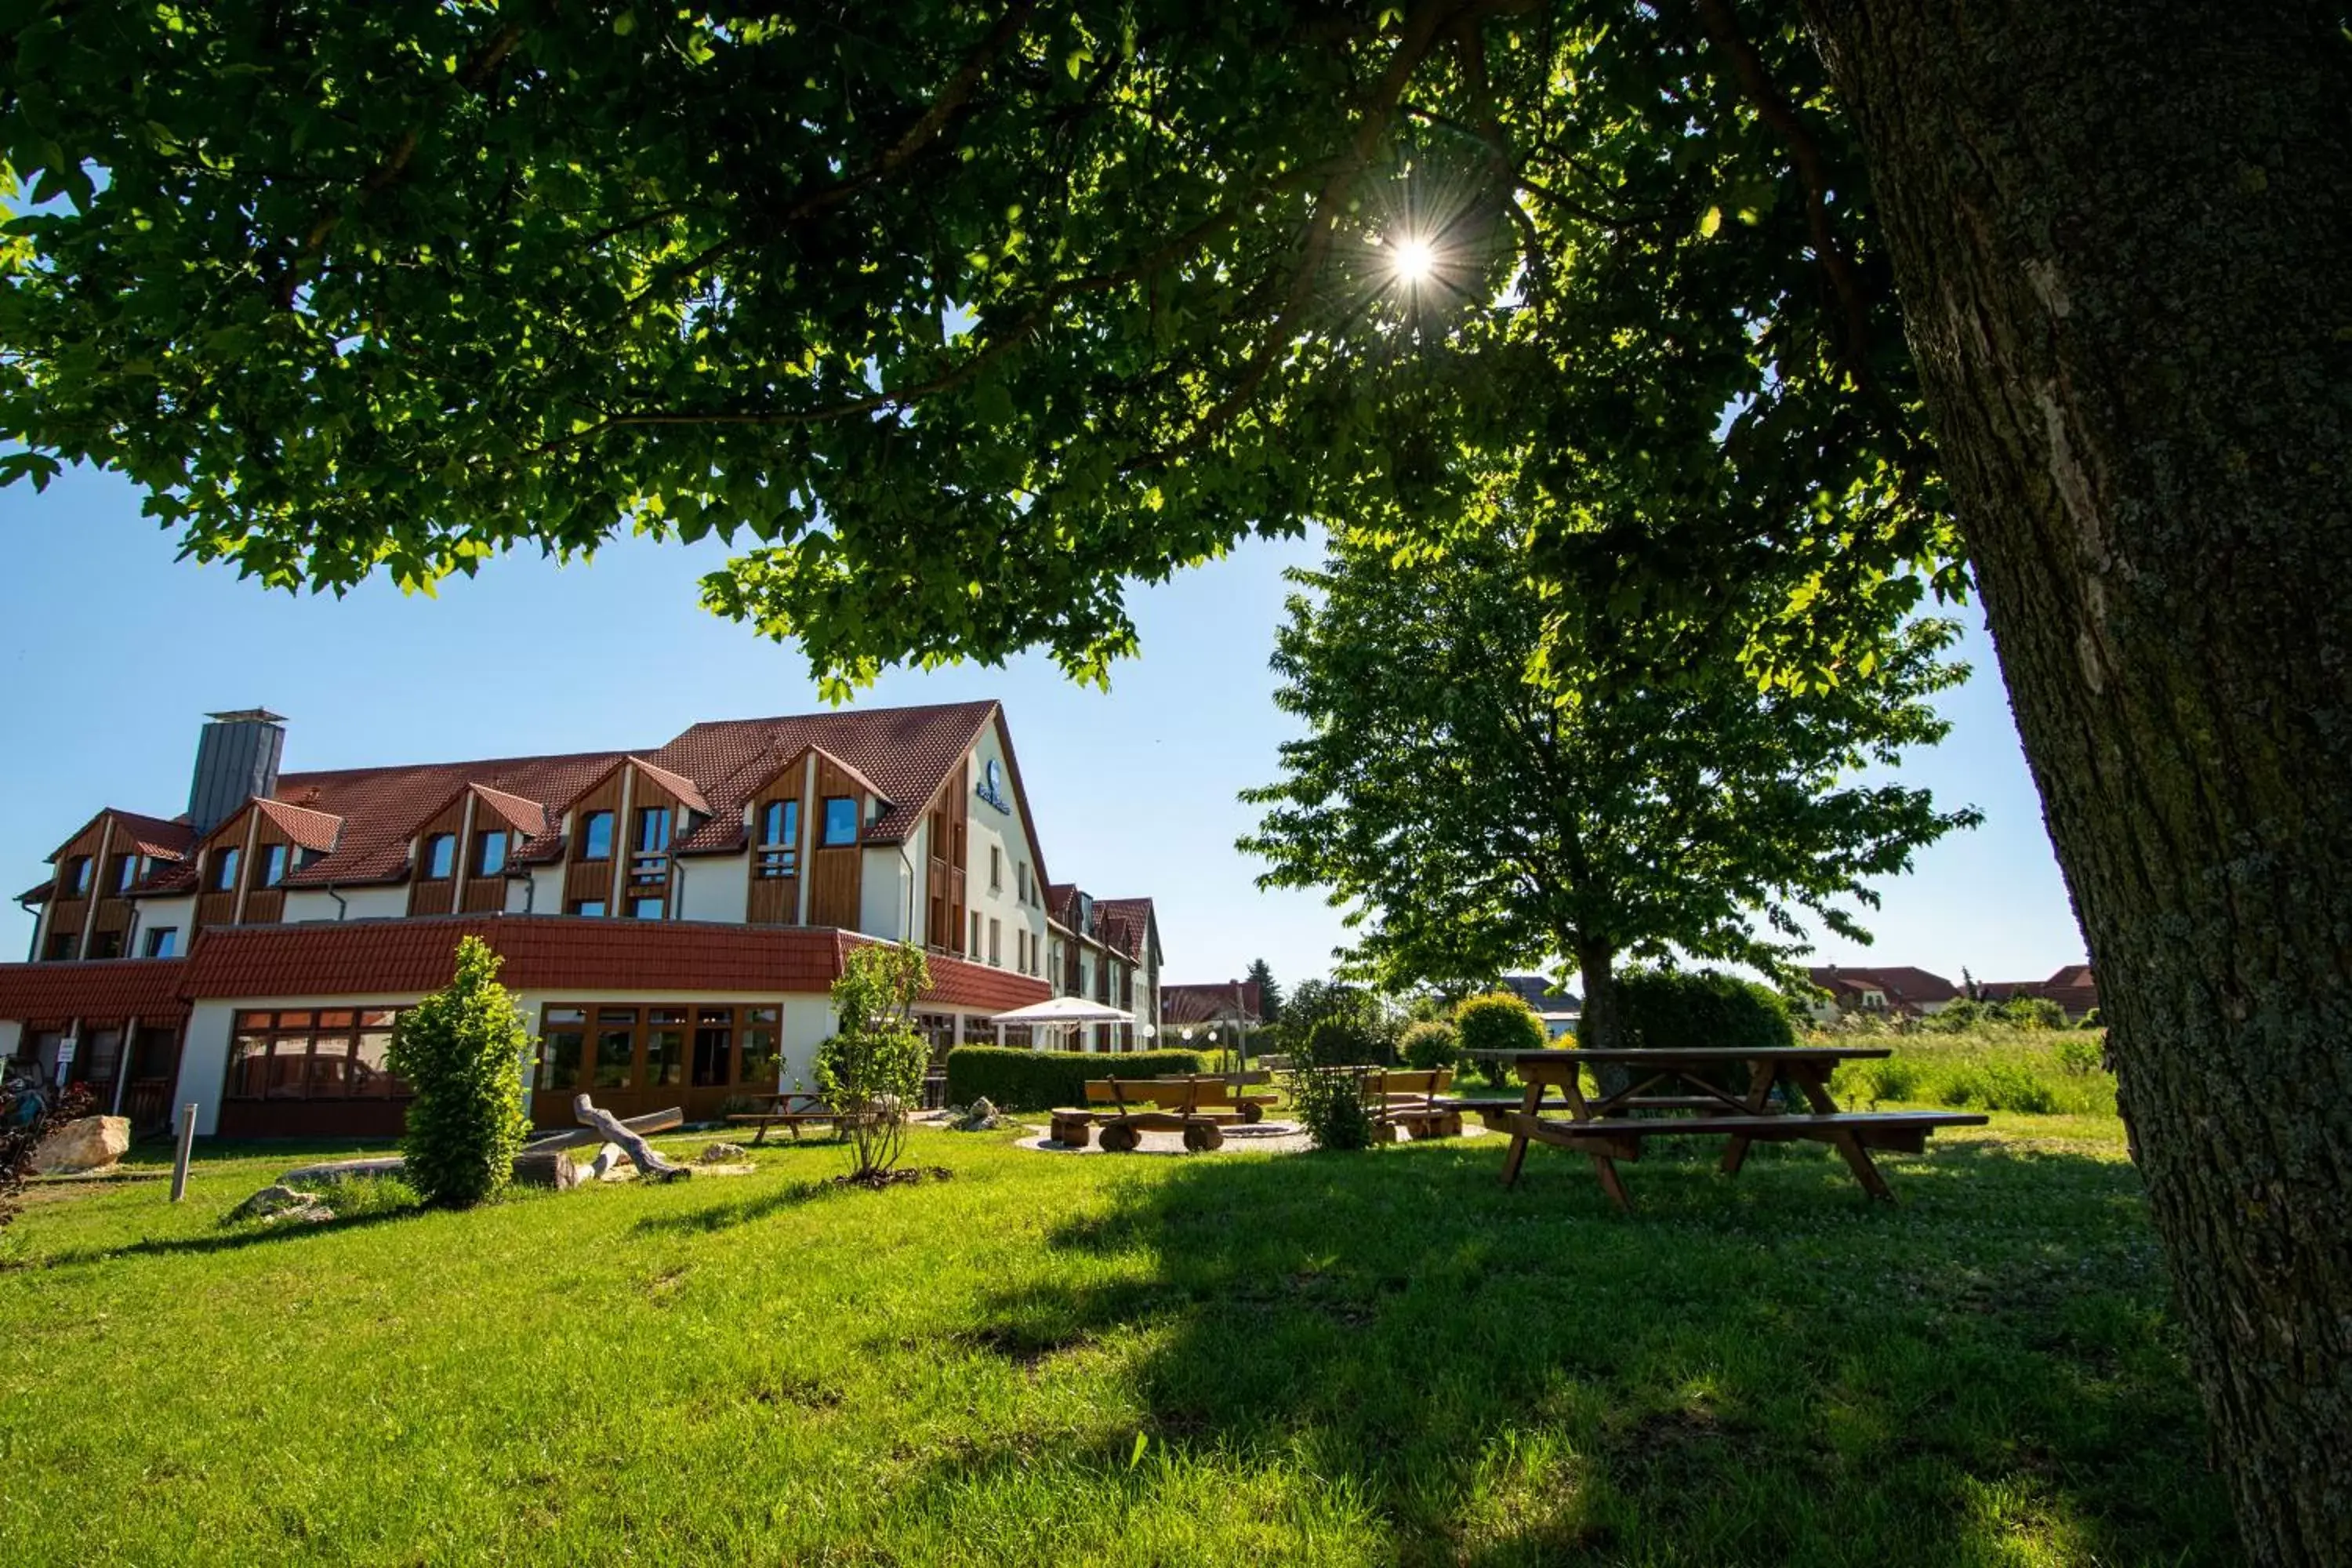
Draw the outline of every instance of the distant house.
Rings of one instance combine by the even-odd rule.
[[[1556,1039],[1573,1034],[1580,1018],[1581,1000],[1577,994],[1554,989],[1552,984],[1540,975],[1506,975],[1498,982],[1501,988],[1517,994],[1538,1016],[1549,1038]]]
[[[2069,1023],[2078,1023],[2099,1005],[2098,990],[2091,964],[2084,963],[2063,966],[2044,981],[1979,983],[1975,989],[1978,999],[1988,1004],[2000,1004],[2020,996],[2042,997],[2056,1003],[2064,1012]]]
[[[1909,966],[1864,968],[1833,966],[1809,968],[1808,976],[1815,989],[1827,994],[1813,1001],[1811,1013],[1817,1023],[1829,1023],[1857,1015],[1909,1017],[1931,1016],[1961,998],[1962,992],[1949,981],[1933,973]]]
[[[1261,998],[1255,981],[1233,980],[1218,983],[1163,984],[1160,991],[1160,1045],[1181,1047],[1187,1037],[1204,1038],[1213,1028],[1219,1028],[1230,1037],[1235,1031],[1258,1027],[1263,1022]]]

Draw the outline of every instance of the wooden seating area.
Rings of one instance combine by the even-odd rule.
[[[1740,1049],[1554,1049],[1499,1053],[1527,1086],[1520,1100],[1460,1102],[1484,1112],[1489,1126],[1512,1134],[1502,1178],[1506,1185],[1516,1184],[1530,1141],[1587,1154],[1608,1195],[1623,1210],[1633,1205],[1614,1163],[1639,1159],[1645,1141],[1654,1137],[1718,1136],[1728,1141],[1720,1169],[1736,1175],[1753,1142],[1813,1141],[1836,1147],[1865,1193],[1891,1202],[1893,1194],[1869,1154],[1874,1150],[1920,1152],[1927,1136],[1939,1128],[1987,1124],[1985,1115],[1948,1111],[1846,1111],[1837,1106],[1829,1090],[1829,1076],[1840,1061],[1889,1056],[1886,1047],[1785,1047]],[[1587,1097],[1580,1081],[1583,1066],[1629,1068],[1628,1087],[1606,1096]],[[1775,1106],[1774,1089],[1783,1084],[1794,1089],[1810,1110],[1798,1112]],[[1717,1082],[1727,1068],[1746,1067],[1748,1089],[1738,1096]],[[1544,1116],[1546,1091],[1557,1090],[1569,1119]]]
[[[1451,1069],[1381,1069],[1367,1075],[1367,1100],[1374,1106],[1373,1117],[1376,1127],[1400,1130],[1413,1140],[1459,1136],[1463,1128],[1460,1103],[1446,1097],[1454,1079]]]
[[[769,1109],[761,1111],[731,1113],[725,1118],[730,1124],[750,1124],[757,1127],[752,1142],[755,1146],[763,1142],[766,1131],[772,1126],[783,1125],[797,1142],[803,1125],[830,1124],[839,1128],[844,1117],[815,1095],[804,1093],[782,1093],[751,1098],[769,1102]]]
[[[1232,1088],[1223,1079],[1204,1078],[1088,1080],[1086,1085],[1087,1108],[1053,1110],[1050,1135],[1056,1142],[1082,1149],[1099,1127],[1099,1146],[1107,1152],[1130,1152],[1139,1147],[1143,1131],[1181,1132],[1188,1152],[1208,1152],[1223,1146],[1223,1126],[1255,1119],[1263,1112],[1262,1105],[1235,1106]]]

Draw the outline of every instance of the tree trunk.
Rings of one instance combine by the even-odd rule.
[[[1574,948],[1583,997],[1575,1037],[1580,1047],[1613,1047],[1624,1044],[1618,1011],[1613,970],[1614,949],[1603,942],[1579,942]]]
[[[2046,818],[2094,957],[2123,1100],[2250,1556],[2263,1563],[2342,1563],[2352,1537],[2352,66],[2334,6],[1808,0],[1817,41],[1862,135],[1929,410]]]

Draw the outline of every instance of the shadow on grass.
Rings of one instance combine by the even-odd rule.
[[[700,1207],[678,1213],[646,1216],[636,1221],[634,1229],[640,1234],[708,1234],[735,1228],[825,1197],[839,1195],[850,1190],[828,1179],[803,1179],[748,1198]]]
[[[2203,1422],[2187,1381],[2135,1172],[2127,1164],[2053,1148],[1953,1142],[1926,1158],[1884,1161],[1902,1204],[1870,1204],[1829,1150],[1760,1150],[1736,1181],[1714,1171],[1718,1145],[1670,1152],[1626,1168],[1641,1212],[1615,1214],[1582,1159],[1533,1152],[1518,1189],[1500,1189],[1495,1152],[1479,1143],[1182,1164],[1164,1181],[1122,1184],[1100,1209],[1052,1233],[1041,1268],[988,1299],[982,1318],[951,1336],[962,1353],[1002,1357],[1045,1379],[1066,1349],[1126,1351],[1131,1408],[1096,1411],[1096,1429],[1046,1457],[1146,1500],[1155,1471],[1134,1453],[1286,1468],[1365,1504],[1403,1563],[1603,1562],[1972,1563],[1997,1560],[2224,1562],[2235,1553],[2222,1490],[2203,1468]],[[971,1508],[1040,1459],[1037,1439],[1010,1450],[940,1456],[928,1482]]]
[[[422,1205],[335,1217],[313,1222],[242,1222],[206,1235],[165,1238],[148,1238],[114,1247],[70,1249],[26,1260],[33,1268],[58,1268],[143,1257],[200,1256],[239,1251],[251,1247],[285,1244],[417,1218],[431,1211]]]

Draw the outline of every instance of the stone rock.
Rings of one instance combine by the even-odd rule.
[[[1003,1117],[991,1100],[982,1096],[960,1114],[951,1118],[949,1124],[953,1130],[966,1131],[982,1131],[994,1130],[1005,1124]]]
[[[225,1216],[227,1223],[257,1218],[268,1222],[317,1223],[333,1218],[332,1212],[317,1194],[278,1184],[261,1189]]]
[[[46,1174],[78,1173],[105,1169],[116,1163],[131,1144],[131,1125],[127,1118],[92,1115],[68,1122],[52,1131],[37,1149],[32,1162],[35,1172]]]
[[[741,1145],[719,1140],[709,1144],[696,1156],[696,1163],[708,1165],[732,1163],[748,1160],[750,1156],[748,1149]]]

